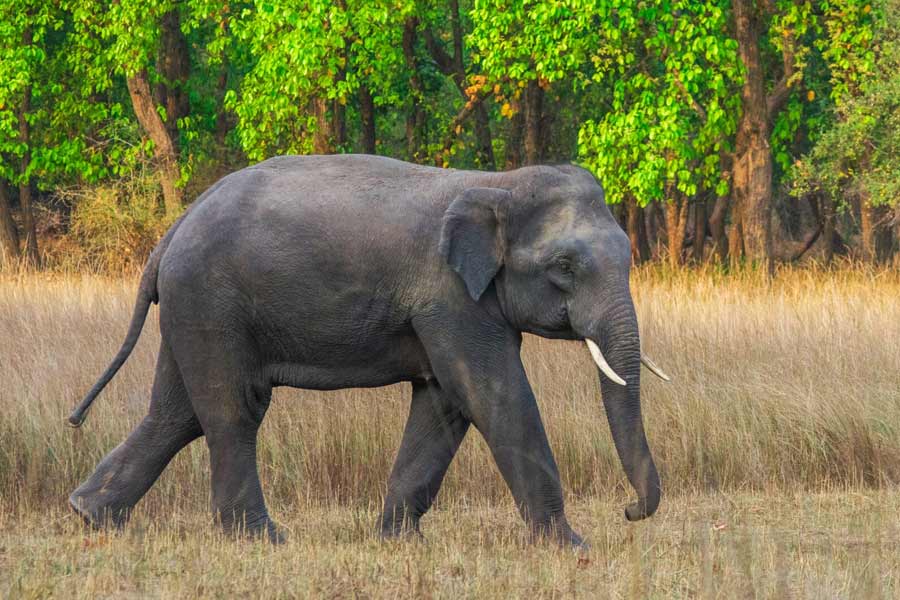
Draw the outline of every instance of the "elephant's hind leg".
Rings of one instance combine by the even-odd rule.
[[[133,508],[149,489],[178,451],[203,433],[192,409],[180,372],[170,350],[164,341],[160,348],[148,415],[141,422],[131,433],[128,438],[103,459],[92,475],[71,494],[69,501],[73,509],[91,526],[100,527],[111,524],[119,528],[126,523]]]
[[[182,354],[180,345],[176,350],[180,364],[184,365],[186,383],[195,412],[204,432],[210,455],[212,508],[216,519],[228,534],[264,537],[275,544],[284,541],[284,536],[269,516],[259,478],[256,453],[258,431],[271,399],[272,387],[246,365],[250,360],[240,346],[216,338],[216,332],[207,332]]]
[[[395,537],[409,531],[419,532],[419,519],[432,505],[448,468],[469,427],[469,422],[435,382],[414,384],[411,407],[400,448],[391,473],[381,521],[381,536],[386,537]]]

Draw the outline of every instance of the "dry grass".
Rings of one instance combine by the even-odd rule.
[[[460,596],[561,595],[601,590],[616,596],[762,596],[841,597],[898,593],[897,520],[900,456],[900,277],[897,273],[784,271],[771,283],[752,273],[725,277],[713,271],[674,273],[657,269],[637,271],[633,284],[645,348],[676,380],[667,386],[645,372],[643,397],[648,431],[666,489],[660,514],[640,526],[626,525],[620,511],[629,497],[608,432],[591,363],[582,345],[529,338],[523,354],[568,491],[571,521],[595,544],[588,563],[562,551],[526,546],[509,496],[478,434],[470,434],[449,473],[438,508],[423,524],[432,544],[378,545],[371,533],[407,407],[408,386],[323,393],[279,389],[262,431],[260,456],[263,485],[273,513],[294,535],[285,549],[225,541],[209,525],[207,451],[201,441],[183,450],[142,504],[126,534],[110,538],[84,532],[65,511],[65,497],[144,414],[159,336],[152,316],[130,360],[100,398],[83,430],[65,427],[64,417],[110,360],[127,329],[136,281],[70,276],[0,275],[0,592],[12,595],[219,595],[252,592],[262,595]]]

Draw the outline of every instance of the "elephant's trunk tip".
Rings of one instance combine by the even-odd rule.
[[[653,515],[658,508],[660,501],[660,492],[658,487],[645,498],[641,498],[636,502],[627,506],[624,511],[626,519],[631,522],[643,520]]]

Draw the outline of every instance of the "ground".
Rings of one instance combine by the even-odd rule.
[[[208,510],[208,453],[201,439],[182,452],[139,506],[133,521],[122,533],[89,532],[66,507],[66,496],[145,414],[159,337],[154,311],[131,359],[98,400],[82,429],[67,428],[64,418],[110,361],[127,329],[137,280],[71,275],[0,275],[0,597],[552,597],[855,598],[900,596],[900,368],[900,273],[857,270],[779,272],[773,281],[757,274],[727,275],[712,270],[682,273],[640,269],[632,278],[644,348],[674,379],[666,385],[644,372],[642,395],[648,434],[662,477],[665,496],[658,515],[633,525],[623,519],[623,507],[633,499],[612,447],[591,359],[583,344],[527,338],[523,355],[561,471],[570,520],[593,546],[586,554],[531,543],[478,433],[470,433],[449,472],[436,509],[422,521],[427,542],[380,543],[375,536],[377,514],[408,406],[409,386],[321,393],[278,389],[260,435],[260,474],[272,514],[288,530],[289,542],[282,547],[229,539],[216,530]]]
[[[281,512],[282,520],[292,536],[284,546],[231,540],[213,530],[200,506],[185,506],[164,522],[141,513],[122,535],[86,531],[65,511],[37,513],[5,506],[0,526],[0,589],[7,597],[183,597],[367,597],[506,598],[510,597],[711,598],[833,598],[895,597],[900,589],[900,562],[897,512],[900,500],[896,493],[833,492],[795,495],[722,494],[668,498],[659,515],[644,523],[628,526],[621,517],[622,499],[574,501],[569,513],[593,546],[583,553],[526,543],[520,522],[509,507],[448,506],[427,517],[427,542],[380,543],[374,534],[375,510],[340,507]]]

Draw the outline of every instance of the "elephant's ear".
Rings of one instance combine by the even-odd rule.
[[[508,191],[496,188],[470,188],[454,199],[444,215],[439,247],[441,255],[463,280],[471,297],[477,301],[486,289],[503,264],[503,258],[506,248],[506,215],[511,195]]]

